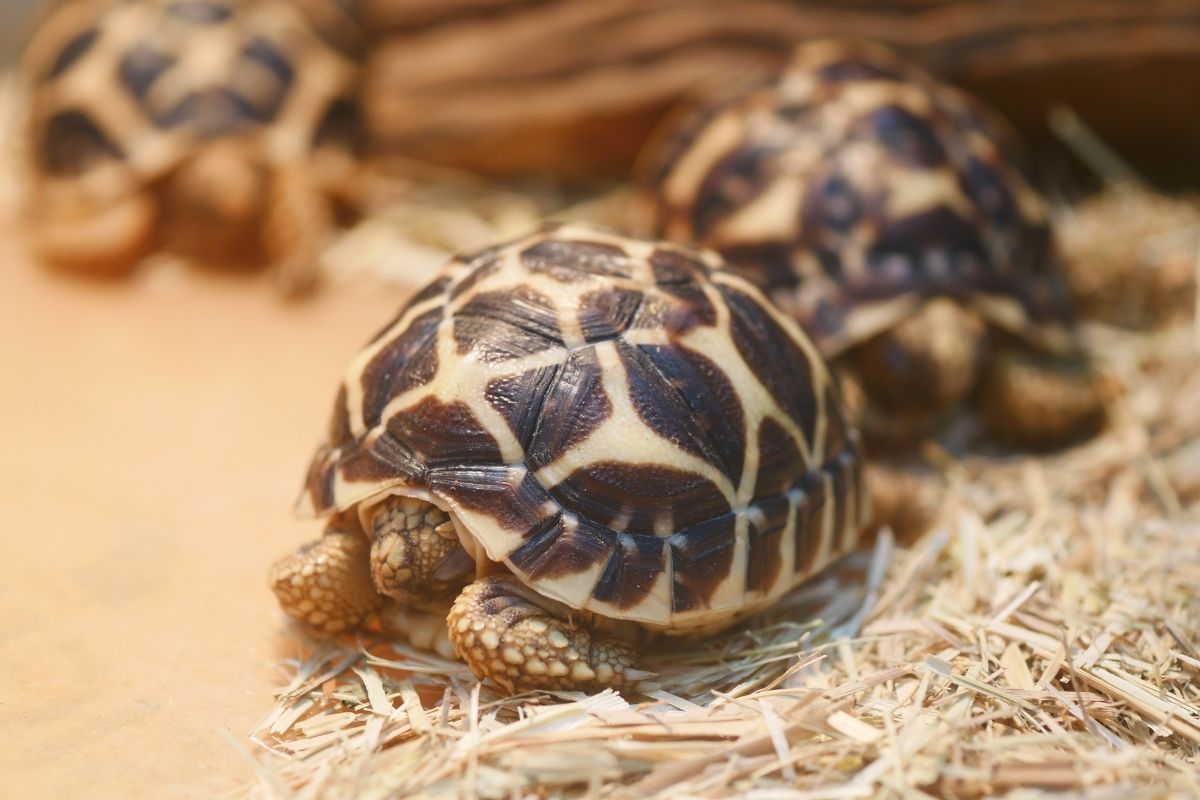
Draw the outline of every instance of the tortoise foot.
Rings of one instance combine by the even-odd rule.
[[[45,202],[46,210],[40,208],[29,221],[29,234],[34,253],[52,266],[101,278],[113,278],[127,275],[134,271],[140,261],[154,249],[156,242],[157,211],[152,198],[142,191],[109,202],[101,209],[84,205],[60,207],[53,203]]]
[[[871,528],[873,532],[888,526],[902,545],[914,542],[936,525],[946,502],[946,493],[937,476],[932,471],[917,464],[885,459],[878,459],[865,470],[866,483],[871,497],[872,517]]]
[[[539,689],[593,691],[631,688],[646,674],[636,669],[632,645],[572,624],[558,605],[537,595],[511,576],[494,576],[476,581],[465,588],[454,603],[447,619],[448,630],[456,652],[480,679],[490,679],[510,692]]]
[[[368,542],[360,532],[329,528],[321,539],[305,544],[296,552],[280,560],[272,567],[269,580],[283,610],[290,616],[326,634],[333,634],[362,625],[381,607],[383,600],[372,582],[368,560]]]
[[[1083,360],[1060,360],[1014,350],[999,353],[992,365],[981,395],[981,409],[985,423],[997,439],[1028,447],[1048,449],[1064,445],[1095,433],[1104,422],[1105,412],[1101,396],[1094,384],[1091,372]]]

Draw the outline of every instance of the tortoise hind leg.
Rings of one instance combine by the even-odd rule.
[[[368,543],[361,531],[353,527],[349,531],[332,523],[322,538],[304,545],[296,552],[280,560],[272,567],[269,580],[282,608],[288,615],[330,635],[360,626],[380,609],[384,599],[375,589],[370,573]]]
[[[538,595],[511,575],[485,577],[467,586],[455,601],[447,619],[449,634],[457,653],[480,679],[489,678],[509,692],[535,689],[595,691],[632,688],[643,674],[634,668],[634,654],[632,646],[615,638],[572,624],[566,607]]]
[[[984,380],[980,401],[983,419],[995,438],[1032,448],[1054,448],[1095,433],[1103,423],[1105,415],[1102,399],[1094,383],[1090,369],[1084,358],[1054,358],[1037,354],[1024,348],[1008,347],[997,353]]]

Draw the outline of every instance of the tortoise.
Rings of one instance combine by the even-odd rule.
[[[355,164],[363,143],[357,103],[359,33],[350,14],[330,0],[314,0],[305,6],[283,0],[74,0],[53,8],[25,51],[24,70],[31,94],[28,127],[30,174],[27,213],[33,249],[47,262],[96,275],[127,275],[145,255],[164,249],[203,263],[271,265],[284,291],[300,292],[314,285],[317,258],[336,223],[353,210]]]
[[[323,536],[273,566],[270,582],[286,613],[327,635],[362,626],[387,605],[446,610],[449,639],[474,673],[508,690],[630,688],[646,675],[636,667],[638,648],[659,635],[706,634],[760,610],[855,546],[867,512],[858,435],[845,419],[835,381],[806,336],[744,279],[724,269],[716,257],[667,243],[632,239],[590,225],[550,225],[510,242],[454,259],[352,361],[337,396],[329,434],[312,459],[300,505],[329,521]]]
[[[994,438],[1024,445],[1057,446],[1084,434],[1099,424],[1102,412],[1052,247],[1045,203],[1033,186],[1015,137],[1000,118],[961,92],[912,67],[886,48],[859,41],[819,40],[799,46],[782,72],[668,120],[648,145],[639,170],[641,229],[674,240],[714,248],[800,323],[839,372],[868,442],[906,445],[940,430],[962,410],[973,409]]]

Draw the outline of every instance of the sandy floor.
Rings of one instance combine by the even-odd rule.
[[[289,648],[264,577],[269,561],[319,530],[316,522],[294,522],[289,513],[310,451],[323,430],[336,379],[349,356],[389,315],[400,299],[398,290],[337,289],[299,307],[278,303],[264,280],[174,273],[124,286],[95,286],[48,274],[27,264],[10,229],[0,228],[0,431],[0,510],[4,515],[0,582],[0,785],[7,797],[208,797],[233,792],[251,781],[251,772],[234,747],[271,703],[271,690],[282,681],[275,663]]]

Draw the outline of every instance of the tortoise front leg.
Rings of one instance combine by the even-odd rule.
[[[499,575],[480,579],[465,588],[455,602],[447,618],[448,631],[456,652],[481,680],[488,678],[510,692],[536,689],[594,691],[632,688],[642,675],[635,668],[634,650],[628,643],[573,624],[566,607],[542,597],[511,575]]]
[[[267,215],[263,232],[263,248],[280,291],[285,295],[294,297],[310,292],[318,284],[320,256],[332,238],[336,225],[330,203],[306,171],[300,168],[281,168],[273,177],[267,208]]]
[[[302,546],[297,552],[278,561],[272,568],[269,580],[282,608],[289,616],[309,624],[323,633],[332,634],[360,626],[381,608],[384,599],[376,590],[371,578],[369,562],[369,546],[366,538],[356,526],[342,526],[335,520],[330,525],[321,539]]]
[[[159,215],[154,197],[148,191],[137,191],[102,205],[84,203],[74,206],[70,203],[47,200],[37,203],[29,221],[29,235],[32,248],[38,257],[55,266],[100,277],[115,277],[129,274],[157,246]]]
[[[444,610],[454,596],[475,574],[474,562],[460,544],[454,527],[447,513],[431,503],[418,499],[394,496],[386,499],[371,510],[372,541],[370,555],[371,576],[378,592],[393,598],[408,606]]]

